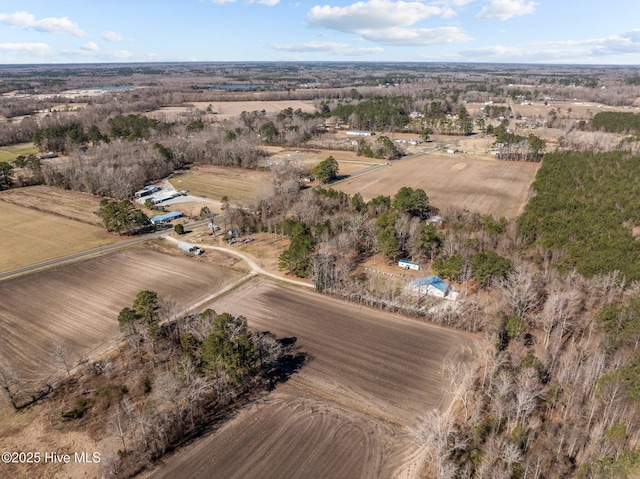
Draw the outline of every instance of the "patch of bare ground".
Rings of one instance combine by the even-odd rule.
[[[409,438],[408,429],[417,423],[421,415],[434,408],[447,409],[451,400],[443,367],[444,359],[466,360],[472,352],[474,341],[472,336],[328,297],[264,280],[255,280],[210,305],[216,310],[246,316],[252,329],[269,331],[279,337],[292,338],[298,349],[308,355],[304,366],[266,399],[256,402],[215,433],[166,458],[163,465],[145,477],[168,478],[178,475],[195,478],[218,477],[232,478],[333,477],[357,478],[416,477],[420,469],[414,465],[420,452]]]
[[[280,274],[284,277],[287,274],[278,271],[279,257],[283,250],[289,246],[290,242],[289,237],[277,234],[263,233],[253,233],[239,238],[236,243],[230,246],[222,235],[218,234],[214,237],[208,235],[208,229],[204,227],[200,227],[182,238],[197,245],[208,246],[221,246],[240,251],[247,254],[262,268],[276,274]],[[203,259],[207,260],[210,252],[212,257],[220,257],[219,261],[225,261],[221,264],[227,264],[230,262],[236,262],[239,267],[243,265],[246,269],[246,263],[240,259],[234,256],[212,250],[207,250],[207,255],[203,255]],[[251,240],[245,243],[244,240]]]
[[[161,297],[171,297],[184,307],[198,302],[240,278],[242,274],[221,266],[204,262],[207,255],[196,258],[177,252],[173,255],[150,250],[143,246],[109,254],[10,280],[0,282],[0,295],[3,299],[0,305],[0,365],[8,366],[19,374],[22,381],[38,381],[65,371],[55,351],[57,344],[68,350],[68,362],[75,365],[82,358],[116,347],[118,334],[117,315],[122,308],[131,304],[137,292],[144,290],[156,291]]]
[[[40,454],[39,463],[3,464],[0,469],[3,477],[10,478],[48,479],[53,478],[75,479],[104,477],[105,463],[108,458],[104,451],[117,448],[116,439],[102,434],[96,435],[89,429],[80,430],[76,423],[61,421],[61,411],[67,410],[72,406],[61,397],[47,399],[45,403],[16,412],[3,400],[0,409],[0,447],[1,451],[36,452]],[[69,453],[71,461],[67,464],[50,460],[45,461],[45,454],[56,452],[60,456]],[[87,453],[92,462],[84,462],[76,461],[76,454]],[[98,454],[101,462],[93,462],[93,452]]]
[[[386,168],[339,183],[335,188],[352,195],[359,192],[367,200],[379,195],[394,196],[402,186],[425,189],[432,205],[443,211],[450,205],[455,207],[485,214],[490,213],[497,217],[514,218],[520,213],[527,199],[527,193],[541,163],[503,161],[487,157],[481,158],[459,154],[437,153],[426,154],[398,162]]]

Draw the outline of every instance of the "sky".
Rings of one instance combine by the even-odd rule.
[[[640,2],[636,0],[413,0],[126,0],[23,0],[19,2],[0,0],[0,64],[210,61],[334,61],[460,62],[640,65]]]

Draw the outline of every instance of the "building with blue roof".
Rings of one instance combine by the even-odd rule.
[[[169,222],[175,219],[180,218],[184,215],[178,211],[173,211],[161,215],[157,215],[151,218],[150,220],[153,225],[155,225]]]
[[[449,284],[444,280],[437,276],[430,276],[428,277],[421,277],[414,280],[410,286],[411,290],[422,295],[428,295],[443,298],[449,294],[450,290]]]

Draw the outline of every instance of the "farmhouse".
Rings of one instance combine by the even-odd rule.
[[[151,218],[150,220],[153,225],[161,224],[166,223],[178,218],[180,218],[184,215],[178,211],[173,211],[161,215],[157,215]]]
[[[371,131],[357,130],[348,130],[347,132],[346,130],[346,135],[353,136],[372,136],[374,133]]]
[[[413,270],[420,270],[420,265],[417,263],[406,260],[399,260],[398,262],[398,266],[406,270],[410,269]]]
[[[431,276],[427,277],[418,278],[411,283],[410,287],[412,291],[424,295],[428,295],[443,298],[447,296],[450,292],[450,287],[447,282],[437,276]]]

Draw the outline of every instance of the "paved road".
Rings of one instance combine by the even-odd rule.
[[[90,256],[100,254],[131,245],[139,242],[146,241],[150,239],[162,237],[173,232],[173,228],[138,236],[128,240],[83,251],[38,263],[2,273],[0,273],[0,280],[8,279],[20,275],[33,272],[42,269]],[[185,229],[188,229],[207,224],[207,221],[198,221],[185,225]]]

